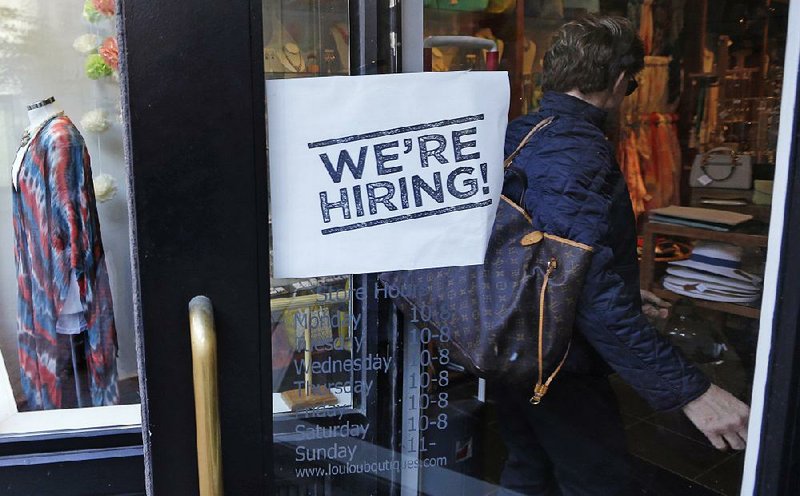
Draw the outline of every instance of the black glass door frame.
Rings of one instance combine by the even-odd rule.
[[[217,334],[224,485],[229,494],[269,494],[271,430],[262,419],[271,416],[271,405],[267,401],[270,381],[268,325],[268,260],[265,116],[260,2],[245,1],[143,2],[124,0],[120,8],[122,74],[128,131],[127,147],[136,234],[134,253],[137,283],[144,436],[148,488],[151,494],[198,494],[191,353],[188,323],[188,300],[197,295],[207,295],[214,304]]]
[[[202,0],[187,6],[168,2],[146,3],[123,0],[120,10],[122,81],[128,128],[127,147],[136,235],[134,257],[137,274],[137,306],[141,360],[145,460],[148,490],[153,494],[197,494],[198,478],[187,305],[192,296],[207,295],[214,304],[218,346],[219,382],[224,487],[228,494],[271,494],[273,477],[270,326],[265,95],[263,63],[262,2],[254,0],[225,2]],[[376,73],[379,47],[377,17],[382,4],[361,0],[350,0],[351,66],[359,74]]]
[[[800,144],[800,130],[797,125],[800,114],[800,87],[796,84],[800,76],[800,34],[790,28],[786,46],[787,60],[784,92],[791,91],[794,95],[794,108],[789,112],[792,116],[792,122],[781,122],[781,139],[791,139],[785,201],[782,219],[782,239],[779,248],[780,260],[777,278],[776,303],[771,317],[772,329],[762,327],[761,332],[770,332],[768,362],[763,365],[763,411],[760,438],[752,485],[755,494],[791,495],[800,493],[800,283],[797,276],[800,272],[800,260],[795,253],[800,244]],[[790,10],[789,26],[796,25],[800,12],[796,7]]]

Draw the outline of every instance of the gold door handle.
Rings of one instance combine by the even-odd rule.
[[[219,417],[217,365],[217,347],[212,303],[206,296],[196,296],[189,302],[189,313],[192,355],[194,392],[195,400],[197,455],[200,496],[223,496],[220,422]]]

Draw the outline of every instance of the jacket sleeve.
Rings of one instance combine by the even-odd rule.
[[[537,151],[536,160],[549,165],[526,170],[529,182],[525,207],[532,215],[535,227],[594,247],[595,251],[579,304],[576,327],[614,370],[658,411],[679,408],[704,393],[710,385],[709,380],[674,348],[665,337],[660,336],[642,313],[636,263],[629,267],[618,265],[609,242],[612,201],[615,186],[624,188],[624,181],[610,176],[618,174],[610,147],[601,144],[587,149],[585,141],[573,136],[558,139],[558,147]]]

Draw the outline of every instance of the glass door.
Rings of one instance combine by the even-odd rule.
[[[425,1],[405,17],[404,33],[421,34],[429,44],[440,37],[457,35],[493,40],[500,54],[499,70],[508,71],[512,95],[509,129],[537,121],[537,111],[563,116],[567,109],[543,74],[563,70],[557,53],[549,53],[567,23],[580,23],[588,15],[623,16],[643,42],[644,68],[637,76],[638,88],[617,110],[609,111],[601,130],[611,140],[637,219],[640,261],[641,287],[672,303],[669,319],[654,320],[658,334],[670,340],[713,381],[747,403],[761,395],[756,374],[756,342],[771,330],[764,323],[759,301],[769,302],[775,287],[759,286],[759,297],[747,303],[734,304],[673,285],[677,261],[694,249],[701,253],[704,245],[735,247],[746,270],[764,277],[767,249],[778,250],[779,239],[770,228],[771,201],[761,201],[758,191],[779,176],[775,168],[789,169],[791,163],[775,161],[778,134],[792,127],[780,119],[782,71],[794,66],[786,51],[789,3],[704,1],[687,4],[661,1],[595,2],[521,1]],[[671,487],[680,494],[738,494],[743,483],[752,484],[751,476],[743,472],[745,452],[717,451],[680,411],[661,412],[644,399],[649,396],[621,373],[610,372],[612,412],[621,412],[619,424],[597,420],[596,430],[624,432],[620,463],[630,463],[641,486],[657,494],[670,494]],[[570,462],[539,428],[523,425],[538,417],[533,413],[524,421],[508,420],[508,402],[489,384],[481,415],[472,417],[490,459],[499,462],[470,468],[473,477],[496,484],[517,468],[518,484],[542,482],[530,474],[538,470],[551,474],[565,488],[582,477],[570,471]],[[733,150],[754,164],[754,180],[738,191],[690,181],[692,165],[715,147]],[[669,225],[651,216],[658,208],[672,205],[738,212],[753,220],[745,228],[728,233]],[[433,46],[426,71],[471,70],[485,61],[485,52],[451,44]],[[574,430],[565,430],[562,442],[580,444],[581,423],[568,410],[562,414],[564,425],[574,422]],[[404,65],[419,71],[423,56],[405,51]],[[749,439],[748,450],[757,450],[758,435]],[[524,460],[541,458],[552,457],[542,465]],[[422,487],[438,476],[423,474]],[[583,471],[599,471],[588,467],[592,462],[582,463]],[[784,92],[784,104],[794,100]],[[604,456],[615,458],[610,447]]]
[[[198,470],[186,304],[192,297],[204,293],[214,304],[218,342],[223,480],[226,492],[234,494],[490,494],[499,492],[504,467],[515,462],[505,443],[526,439],[505,430],[520,415],[497,403],[500,386],[477,379],[454,356],[450,335],[427,327],[431,314],[402,315],[391,303],[391,289],[380,284],[374,274],[345,274],[297,279],[272,279],[268,172],[267,153],[269,142],[264,81],[305,77],[343,77],[364,71],[355,54],[372,53],[368,44],[399,33],[382,25],[396,4],[326,0],[282,0],[278,2],[216,2],[197,6],[190,12],[169,2],[146,8],[127,2],[122,14],[127,31],[122,48],[128,66],[123,78],[130,111],[129,135],[139,294],[138,306],[146,383],[143,393],[148,485],[154,494],[196,494]],[[557,8],[561,2],[403,2],[403,18],[418,23],[419,40],[403,39],[401,46],[417,43],[421,60],[423,35],[461,34],[504,42],[499,68],[511,70],[516,91],[512,107],[519,116],[536,107],[536,82],[546,38],[566,20],[580,17],[587,6]],[[622,391],[623,429],[644,435],[627,447],[640,459],[634,465],[654,494],[702,494],[736,492],[724,484],[739,483],[741,455],[714,452],[699,436],[683,435],[673,416],[657,414],[627,391]],[[442,49],[438,66],[481,69],[485,54],[480,50],[448,56]],[[528,40],[540,46],[529,74],[519,69]],[[655,447],[641,440],[652,434],[665,442]],[[155,39],[172,49],[147,51]],[[554,431],[555,439],[569,439],[575,432]],[[693,477],[675,476],[678,467],[693,473]],[[723,481],[718,474],[729,470],[736,475]],[[528,75],[534,86],[523,89]],[[564,419],[578,411],[565,409]]]

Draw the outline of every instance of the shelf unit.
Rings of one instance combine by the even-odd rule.
[[[720,232],[703,229],[651,222],[645,222],[643,230],[643,237],[642,254],[640,266],[640,284],[642,289],[648,290],[661,298],[671,301],[675,301],[683,296],[657,286],[655,279],[656,264],[655,257],[655,239],[657,235],[667,235],[697,240],[704,240],[724,242],[745,248],[758,248],[767,246],[768,236],[759,234],[748,234],[740,232]],[[758,319],[760,315],[760,307],[739,304],[692,299],[693,303],[698,307],[754,319]]]

